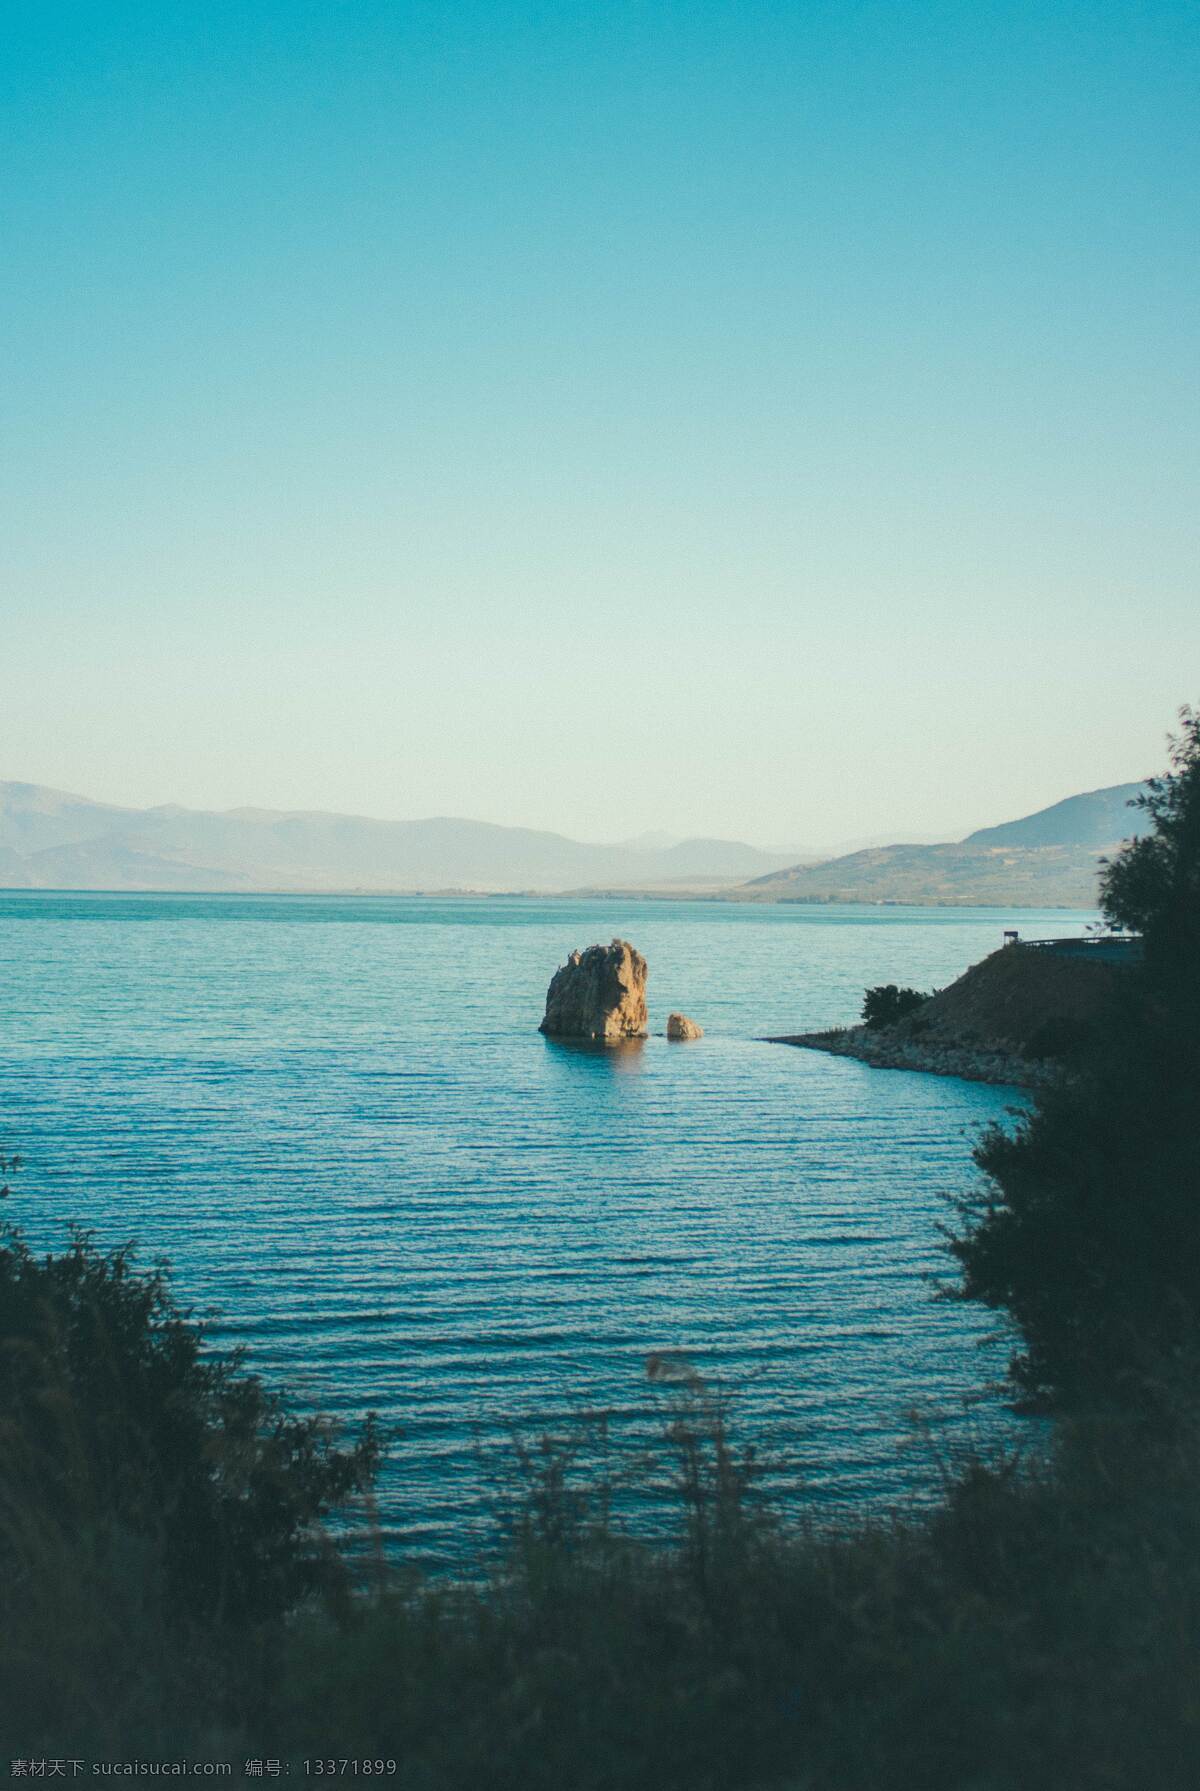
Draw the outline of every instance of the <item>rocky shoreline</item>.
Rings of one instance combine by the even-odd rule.
[[[874,1067],[908,1070],[1029,1089],[1047,1088],[1072,1074],[1072,1066],[1091,1041],[1111,1025],[1110,1006],[1126,967],[1137,960],[1125,949],[1114,958],[1111,944],[1102,955],[1083,941],[1073,939],[1035,944],[1008,943],[965,971],[955,982],[927,996],[890,985],[867,991],[868,997],[915,995],[903,1017],[873,1013],[872,1023],[775,1037],[768,1040],[855,1058]]]
[[[1010,1051],[954,1045],[897,1036],[895,1030],[858,1026],[823,1032],[771,1037],[765,1041],[824,1051],[831,1054],[852,1057],[873,1067],[916,1071],[994,1084],[1033,1088],[1045,1087],[1062,1077],[1061,1067],[1051,1063],[1034,1061]]]

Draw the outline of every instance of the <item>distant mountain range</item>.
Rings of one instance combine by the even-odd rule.
[[[228,891],[471,891],[705,893],[743,902],[820,901],[1095,906],[1098,858],[1145,825],[1140,812],[1127,806],[1145,785],[1128,784],[1077,795],[1021,819],[976,831],[959,843],[883,845],[816,862],[731,841],[647,834],[611,845],[583,843],[562,835],[454,818],[384,821],[329,813],[242,808],[218,813],[179,807],[121,808],[29,783],[0,783],[0,886],[11,888]]]
[[[1095,907],[1100,859],[1147,829],[1143,812],[1128,806],[1146,787],[1135,782],[1076,795],[1026,817],[974,832],[958,843],[891,845],[857,852],[815,864],[800,864],[755,878],[737,890],[725,892],[729,899],[769,902],[889,902],[923,904]]]
[[[387,822],[338,814],[242,809],[214,813],[171,806],[144,809],[120,808],[34,784],[0,782],[0,885],[11,887],[130,890],[430,891],[446,889],[555,891],[595,883],[644,888],[724,886],[782,868],[791,855],[767,853],[739,842],[652,835],[610,846],[583,843],[557,834],[450,818]]]

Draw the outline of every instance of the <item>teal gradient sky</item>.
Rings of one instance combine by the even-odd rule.
[[[4,676],[0,773],[121,801],[323,807],[403,817],[448,812],[610,838],[660,826],[786,845],[964,829],[1159,767],[1175,707],[1200,695],[1200,603],[1197,599],[1200,17],[1192,4],[966,3],[503,3],[40,3],[5,6],[0,27],[4,489],[0,536]]]

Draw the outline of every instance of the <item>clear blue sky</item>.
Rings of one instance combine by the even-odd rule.
[[[4,490],[0,530],[4,679],[0,773],[123,801],[328,807],[399,816],[450,812],[607,838],[655,827],[819,846],[855,834],[938,834],[1157,768],[1176,704],[1200,696],[1198,308],[1200,17],[1192,4],[961,0],[460,3],[11,1],[0,25]]]

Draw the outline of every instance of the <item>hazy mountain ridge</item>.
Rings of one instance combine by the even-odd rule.
[[[728,895],[733,899],[753,901],[888,902],[922,904],[1094,907],[1097,901],[1100,860],[1124,839],[1147,830],[1143,814],[1128,805],[1146,786],[1134,783],[1083,793],[1016,820],[974,832],[962,841],[928,845],[898,844],[861,851],[813,865],[797,865],[754,879]]]
[[[1143,783],[1128,783],[1072,796],[1017,820],[975,831],[966,837],[964,845],[1036,847],[1050,845],[1071,845],[1102,850],[1125,838],[1146,831],[1144,817],[1131,803],[1147,786]]]
[[[881,845],[817,862],[771,854],[740,842],[653,834],[611,845],[582,843],[556,833],[446,817],[394,822],[321,811],[284,811],[250,807],[208,812],[169,804],[141,810],[105,804],[38,785],[0,782],[0,884],[13,888],[233,891],[438,890],[618,891],[701,892],[744,901],[825,901],[1094,906],[1099,858],[1145,824],[1128,802],[1145,786],[1134,783],[1083,793],[1011,822],[978,830],[960,842]]]
[[[167,805],[141,810],[116,807],[33,784],[0,783],[0,877],[8,887],[140,889],[408,890],[453,888],[558,890],[601,881],[632,886],[696,880],[734,882],[780,869],[788,859],[739,842],[697,839],[676,841],[667,846],[590,844],[549,832],[446,817],[396,822],[316,811],[282,811],[248,808],[217,812]]]

